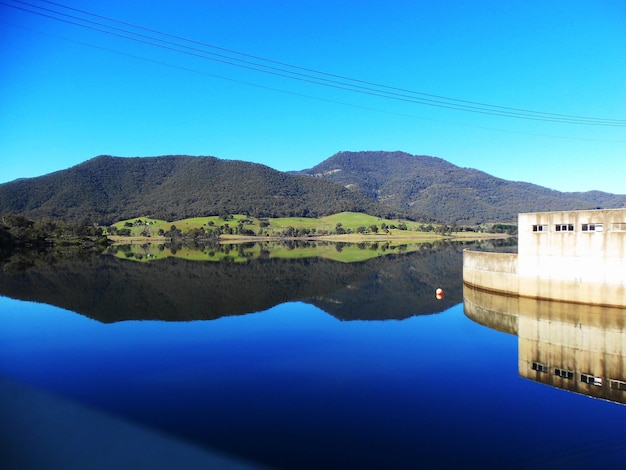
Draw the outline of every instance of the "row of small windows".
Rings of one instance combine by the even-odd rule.
[[[603,386],[603,378],[594,376],[590,374],[586,374],[580,373],[580,381],[595,386]],[[574,371],[560,368],[554,368],[553,371],[554,375],[566,379],[570,380],[574,378]],[[621,380],[609,379],[609,384],[611,389],[626,391],[626,382]],[[537,362],[532,362],[532,369],[539,372],[548,373],[550,369],[547,365]]]
[[[574,375],[574,372],[569,370],[559,368],[555,368],[554,371],[554,375],[555,375],[562,378],[569,379],[573,379]]]
[[[604,231],[604,224],[600,223],[586,223],[581,225],[581,231],[586,232],[600,232]],[[575,230],[575,226],[572,224],[555,224],[555,231],[560,232],[572,232]],[[549,224],[537,224],[532,226],[532,232],[545,232],[549,231]],[[611,231],[626,231],[626,223],[611,223]]]

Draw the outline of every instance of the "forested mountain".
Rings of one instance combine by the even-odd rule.
[[[222,160],[214,157],[167,156],[163,157],[128,158],[99,156],[71,168],[35,178],[17,180],[0,186],[0,214],[17,213],[32,219],[55,218],[82,224],[94,223],[105,224],[138,216],[147,216],[168,220],[227,213],[240,213],[259,217],[322,216],[344,211],[365,212],[383,217],[404,215],[399,211],[386,209],[373,200],[333,182],[280,172],[263,165],[239,161]]]
[[[616,195],[598,191],[565,193],[528,183],[507,181],[474,169],[462,168],[436,157],[411,155],[403,152],[369,152],[340,152],[314,167],[301,173],[336,182],[378,201],[409,213],[415,219],[433,219],[438,222],[477,223],[492,221],[515,221],[518,213],[557,210],[576,210],[596,208],[618,208],[626,205],[626,195]]]
[[[489,222],[515,222],[519,212],[624,207],[626,196],[593,191],[581,193],[563,193],[528,183],[507,181],[474,169],[460,168],[440,158],[412,155],[401,152],[340,152],[311,169],[297,172],[281,172],[260,164],[207,157],[174,156],[134,158],[100,156],[68,169],[35,178],[22,179],[0,185],[0,216],[11,212],[36,220],[53,218],[80,224],[107,224],[143,215],[172,221],[188,217],[240,213],[258,217],[322,216],[345,211],[363,212],[378,216],[392,218],[406,217],[431,222],[470,224]]]

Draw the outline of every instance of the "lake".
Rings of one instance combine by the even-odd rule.
[[[284,246],[279,249],[255,244],[191,250],[167,247],[121,248],[106,254],[77,256],[23,255],[5,260],[0,277],[0,377],[16,383],[175,439],[199,452],[210,451],[245,466],[269,468],[584,468],[594,465],[621,466],[626,455],[626,401],[618,383],[626,379],[625,311],[591,312],[592,322],[567,307],[515,304],[464,291],[462,280],[462,249],[505,249],[496,242],[472,243],[466,242],[397,246]],[[602,385],[565,385],[551,378],[543,383],[525,369],[538,350],[550,352],[542,360],[551,371],[568,342],[554,331],[608,339],[606,351],[594,341],[589,354],[603,353],[599,360],[612,366]],[[3,431],[5,459],[16,464],[37,462],[31,455],[39,451],[51,468],[78,451],[53,428],[47,438],[11,440],[11,428]],[[125,445],[93,455],[93,467],[108,461],[127,465],[140,441],[126,440]],[[552,326],[551,337],[533,337],[533,320]],[[579,359],[587,352],[576,350],[569,355]],[[90,456],[73,455],[74,461],[83,462]],[[443,288],[443,298],[437,299],[435,289]],[[159,462],[143,461],[153,469]],[[56,449],[59,441],[69,448]]]

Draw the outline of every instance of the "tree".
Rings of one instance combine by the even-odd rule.
[[[176,227],[175,225],[171,225],[170,230],[170,231],[165,233],[164,235],[169,237],[172,238],[177,238],[182,236],[182,234],[181,230]]]
[[[33,227],[34,222],[21,215],[9,214],[3,216],[2,221],[6,226],[20,228]]]

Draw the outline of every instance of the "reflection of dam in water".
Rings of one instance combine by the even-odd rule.
[[[626,309],[538,300],[516,296],[500,295],[472,288],[466,285],[464,289],[464,314],[474,321],[491,328],[518,336],[518,374],[525,378],[562,389],[626,405]]]

